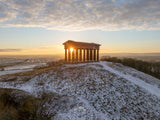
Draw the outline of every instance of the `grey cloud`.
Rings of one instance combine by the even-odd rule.
[[[0,49],[0,52],[15,52],[22,51],[22,49]]]
[[[47,29],[62,30],[80,30],[97,29],[109,31],[116,30],[126,30],[130,29],[143,30],[151,30],[160,29],[160,0],[0,0],[0,24],[4,26],[26,26],[43,27]]]
[[[2,2],[4,3],[0,2],[0,22],[4,22],[14,18],[15,14],[15,12],[10,10],[9,8],[10,7],[6,5],[6,3]]]

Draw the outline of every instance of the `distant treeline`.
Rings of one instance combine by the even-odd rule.
[[[103,56],[101,59],[101,61],[107,61],[116,63],[120,63],[126,66],[128,66],[136,69],[143,72],[153,76],[160,79],[160,62],[148,62],[144,61],[131,58],[126,58],[120,59],[116,57],[109,57]]]

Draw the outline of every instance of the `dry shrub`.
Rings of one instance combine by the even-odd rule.
[[[5,89],[1,88],[0,91],[0,120],[49,120],[50,118],[40,114],[39,115],[37,111],[42,107],[39,106],[40,100],[40,99],[34,97],[23,91],[12,89]]]

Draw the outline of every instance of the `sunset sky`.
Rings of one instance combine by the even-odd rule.
[[[62,43],[67,40],[71,40],[87,42],[93,42],[101,44],[101,53],[145,53],[160,52],[160,0],[0,0],[0,55],[15,55],[58,54],[62,54],[64,50]]]

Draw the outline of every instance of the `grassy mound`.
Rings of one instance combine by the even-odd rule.
[[[40,104],[40,99],[38,98],[36,98],[23,91],[14,89],[7,89],[1,88],[0,91],[0,120],[47,120],[51,118],[44,116],[37,112],[42,110],[38,110],[42,107],[38,105]]]

